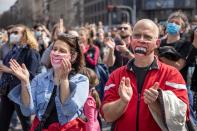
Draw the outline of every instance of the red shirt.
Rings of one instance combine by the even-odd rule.
[[[126,110],[122,116],[115,122],[115,131],[123,131],[121,130],[130,131],[136,131],[138,126],[139,131],[161,131],[160,127],[157,124],[153,118],[148,108],[148,105],[144,103],[144,99],[143,94],[144,94],[144,90],[149,88],[154,85],[155,82],[159,82],[159,87],[163,90],[170,90],[180,99],[187,104],[188,107],[189,104],[187,94],[187,90],[185,89],[181,89],[170,86],[165,82],[170,83],[174,83],[178,85],[183,85],[185,88],[185,82],[178,70],[173,67],[167,65],[162,63],[157,60],[155,60],[156,64],[148,70],[144,83],[141,94],[138,93],[136,81],[136,77],[132,69],[132,61],[129,62],[128,65],[119,68],[113,72],[112,73],[106,85],[105,89],[105,93],[102,105],[116,100],[120,98],[118,94],[118,89],[120,81],[122,77],[129,77],[130,79],[130,83],[133,90],[133,95],[128,105]],[[102,109],[101,111],[102,115],[103,115]],[[187,114],[188,116],[189,114],[189,110]]]

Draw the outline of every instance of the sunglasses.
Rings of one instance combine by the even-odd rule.
[[[128,30],[128,27],[121,27],[117,28],[120,30],[125,29],[123,30]]]

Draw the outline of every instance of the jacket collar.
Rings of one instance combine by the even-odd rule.
[[[159,68],[159,62],[157,58],[155,56],[154,59],[148,70],[158,70]],[[135,59],[136,58],[132,59],[127,63],[127,70],[129,70],[133,72],[133,68]]]

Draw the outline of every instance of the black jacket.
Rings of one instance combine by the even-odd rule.
[[[29,46],[24,46],[26,47],[19,48],[13,47],[13,48],[6,56],[3,61],[3,64],[9,67],[9,63],[10,59],[14,59],[21,65],[23,63],[25,64],[30,74],[30,80],[37,74],[40,64],[40,56],[38,52],[38,51],[35,50],[30,48]],[[20,84],[20,80],[11,74],[7,73],[3,73],[1,79],[1,83],[6,82],[8,83],[8,91],[7,93],[13,88],[17,85]]]

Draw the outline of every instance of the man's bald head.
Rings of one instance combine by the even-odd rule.
[[[156,38],[160,37],[159,36],[159,28],[158,27],[152,20],[148,19],[142,19],[140,20],[134,25],[133,32],[135,32],[136,28],[140,28],[138,27],[143,28],[148,28],[154,32]]]

